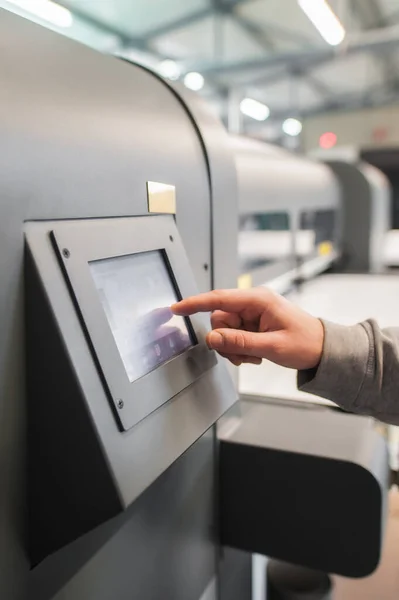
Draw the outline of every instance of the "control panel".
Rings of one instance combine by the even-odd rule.
[[[210,327],[209,316],[200,314],[186,319],[172,314],[171,305],[180,299],[198,293],[196,283],[173,217],[168,215],[149,215],[139,217],[26,223],[25,231],[27,246],[26,269],[27,373],[29,397],[36,399],[28,406],[30,496],[30,551],[33,564],[125,510],[197,440],[204,435],[237,399],[236,391],[226,368],[206,345],[206,335]]]

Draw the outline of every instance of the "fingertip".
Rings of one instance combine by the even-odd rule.
[[[252,364],[258,366],[262,364],[262,359],[257,357],[245,357],[242,361],[248,364]]]
[[[239,367],[243,364],[242,363],[241,361],[236,361],[230,360],[230,361],[235,367]]]
[[[181,316],[183,316],[183,314],[180,301],[171,305],[170,309],[174,315]]]
[[[237,367],[241,366],[242,362],[243,361],[237,358],[227,357],[227,358],[233,365]]]

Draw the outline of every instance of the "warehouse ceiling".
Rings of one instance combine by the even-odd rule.
[[[283,122],[290,117],[301,119],[332,110],[353,109],[396,102],[399,98],[399,0],[271,0],[57,0],[56,5],[48,0],[3,0],[0,5],[29,17],[36,7],[36,20],[45,23],[48,16],[43,7],[68,9],[58,15],[59,22],[53,28],[106,52],[112,52],[142,63],[172,79],[179,79],[208,98],[222,118],[234,129],[238,128],[237,108],[244,98],[260,102],[259,120],[241,114],[240,124],[247,132],[269,139],[277,138]],[[317,5],[326,5],[334,22],[324,22],[324,38],[317,23],[323,25],[323,14],[317,13]],[[267,105],[268,113],[262,113],[262,105]]]

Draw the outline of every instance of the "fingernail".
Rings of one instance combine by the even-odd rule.
[[[219,349],[223,347],[224,345],[224,340],[223,335],[216,331],[214,331],[209,334],[208,339],[210,347],[214,349]]]

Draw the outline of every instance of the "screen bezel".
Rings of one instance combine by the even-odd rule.
[[[51,231],[51,238],[68,283],[74,301],[117,420],[120,429],[126,431],[181,392],[217,362],[215,354],[207,348],[205,338],[208,329],[201,315],[195,315],[186,321],[196,344],[135,381],[130,382],[104,310],[90,268],[90,262],[153,251],[161,251],[171,283],[179,298],[186,297],[197,292],[186,255],[175,225],[173,217],[157,216],[146,216],[114,221],[106,220],[61,223]]]
[[[165,251],[162,249],[155,251],[148,251],[115,257],[111,257],[108,259],[98,259],[89,263],[89,266],[92,277],[95,279],[92,267],[98,263],[106,262],[109,260],[115,260],[116,262],[120,259],[156,253],[160,261],[160,265],[164,267],[164,272],[172,288],[174,295],[174,302],[180,301],[182,297]],[[198,343],[197,339],[189,318],[187,317],[182,317],[186,328],[186,332],[189,338],[189,344],[182,350],[172,355],[162,362],[155,366],[150,368],[150,370],[135,378],[131,379],[128,372],[128,368],[123,359],[120,349],[118,348],[123,363],[127,372],[129,380],[132,383],[159,367],[185,352]],[[117,347],[118,345],[114,336]],[[111,329],[112,332],[112,327],[110,323]]]

